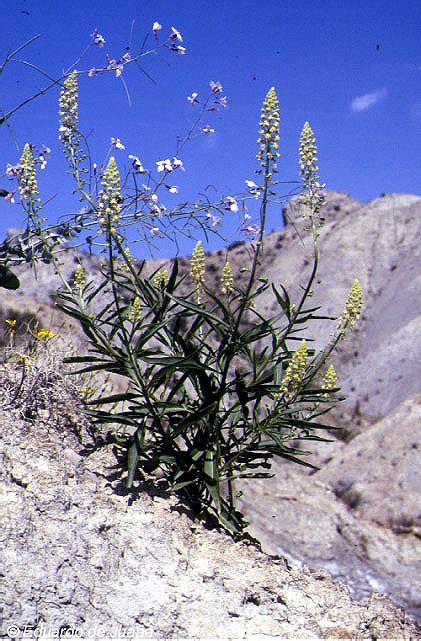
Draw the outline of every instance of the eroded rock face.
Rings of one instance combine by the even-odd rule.
[[[126,494],[110,446],[100,442],[94,443],[90,422],[75,411],[76,399],[60,380],[40,377],[39,382],[47,402],[25,419],[25,403],[16,398],[12,408],[7,405],[14,388],[8,371],[2,369],[1,451],[3,479],[0,502],[2,567],[2,636],[12,623],[22,630],[41,626],[64,630],[74,628],[82,632],[101,626],[108,632],[119,627],[138,637],[148,636],[237,639],[267,636],[283,638],[412,638],[417,631],[400,610],[383,597],[373,595],[363,603],[353,601],[344,585],[334,584],[325,572],[291,569],[283,559],[270,559],[247,542],[234,542],[224,534],[208,530],[191,519],[187,511],[174,499],[161,498],[158,487],[148,493]]]
[[[419,396],[405,402],[395,411],[337,450],[329,463],[310,476],[288,464],[277,464],[274,468],[277,473],[275,479],[257,480],[246,485],[242,505],[250,520],[250,532],[261,541],[264,550],[273,554],[285,553],[292,559],[326,569],[335,577],[345,582],[360,596],[375,591],[387,592],[416,616],[421,614],[421,559],[420,555],[421,519],[417,489],[420,485],[419,461],[421,405]]]

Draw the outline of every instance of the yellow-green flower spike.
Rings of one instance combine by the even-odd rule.
[[[300,146],[299,150],[300,158],[299,164],[300,168],[300,173],[304,181],[308,182],[310,180],[317,177],[318,168],[317,161],[318,163],[316,141],[314,133],[308,121],[305,121],[300,138]]]
[[[190,275],[193,282],[197,285],[196,294],[196,300],[198,304],[201,303],[201,297],[203,290],[203,285],[205,281],[205,256],[203,248],[201,241],[198,241],[194,249],[192,256],[190,260]]]
[[[60,94],[59,105],[59,112],[61,124],[60,130],[64,141],[78,126],[78,76],[76,71],[73,71],[65,80]]]
[[[203,248],[201,241],[198,241],[194,249],[190,262],[190,274],[193,281],[199,285],[204,283],[205,277],[205,256]]]
[[[132,305],[131,306],[130,319],[135,321],[139,321],[141,319],[142,311],[142,307],[141,303],[140,298],[136,296],[133,301]]]
[[[99,193],[99,221],[101,226],[107,226],[111,234],[115,233],[119,220],[119,214],[121,210],[123,200],[121,190],[121,180],[117,164],[114,157],[111,157],[105,170],[101,181],[103,189]]]
[[[315,135],[308,121],[306,121],[303,127],[300,138],[299,155],[299,164],[300,174],[303,182],[304,192],[300,197],[300,202],[304,205],[309,207],[312,213],[318,215],[325,202],[324,200],[323,185],[319,183],[317,148]]]
[[[169,278],[169,274],[167,269],[160,269],[156,274],[154,278],[154,284],[157,289],[161,290],[165,288],[168,282]]]
[[[85,284],[86,278],[86,274],[84,269],[82,265],[79,264],[74,274],[73,278],[73,282],[74,288],[78,290],[82,290]]]
[[[342,316],[338,319],[337,328],[343,336],[344,332],[348,328],[352,329],[355,325],[360,316],[364,301],[363,292],[358,279],[355,279],[353,284],[349,292]]]
[[[23,200],[34,200],[39,192],[37,183],[35,161],[30,145],[27,143],[24,147],[20,160],[20,164],[22,169],[19,180],[19,192]]]
[[[267,176],[271,177],[273,171],[276,169],[277,161],[280,155],[278,151],[279,147],[279,138],[280,107],[275,88],[271,87],[266,96],[262,107],[258,142],[259,150],[257,154],[257,158],[265,169]]]
[[[331,390],[337,388],[337,375],[335,369],[333,365],[329,365],[327,369],[326,373],[324,377],[322,387],[327,390]],[[330,395],[326,392],[323,396],[327,398]]]
[[[234,283],[233,274],[231,264],[227,261],[224,266],[222,272],[221,281],[222,287],[221,285],[221,290],[223,294],[229,294],[233,291],[233,287]]]
[[[305,376],[308,359],[307,341],[303,339],[298,349],[296,350],[291,359],[284,376],[281,382],[281,386],[279,392],[275,394],[275,398],[286,397],[292,396],[299,388]]]

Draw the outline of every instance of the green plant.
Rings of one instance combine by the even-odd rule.
[[[247,523],[236,508],[235,479],[269,477],[272,458],[276,456],[313,468],[304,456],[309,453],[292,445],[293,441],[328,440],[317,433],[327,426],[319,420],[337,399],[336,375],[331,365],[323,379],[322,371],[333,349],[359,316],[362,303],[361,288],[356,280],[332,341],[318,354],[306,339],[307,325],[315,320],[328,319],[309,303],[318,270],[318,238],[323,194],[318,177],[316,142],[309,123],[304,124],[300,147],[300,168],[304,189],[301,197],[313,242],[313,266],[301,298],[293,303],[284,287],[258,277],[257,270],[264,248],[266,214],[276,181],[279,140],[279,104],[273,87],[264,100],[258,138],[261,185],[255,187],[260,200],[260,221],[257,238],[251,246],[254,256],[243,283],[235,279],[228,259],[221,275],[221,292],[213,291],[206,283],[205,257],[200,240],[190,262],[190,274],[180,274],[177,259],[167,273],[161,269],[150,275],[133,260],[123,232],[122,217],[125,205],[117,163],[111,158],[104,173],[98,200],[85,193],[97,217],[108,259],[101,283],[85,282],[82,267],[72,283],[66,283],[56,297],[60,309],[79,321],[89,341],[88,353],[67,360],[80,366],[75,373],[106,371],[126,378],[131,388],[125,393],[88,399],[89,413],[96,423],[118,425],[125,433],[118,438],[127,455],[127,488],[132,487],[137,475],[163,474],[170,490],[182,496],[197,512],[213,514],[221,525],[232,533],[242,532]],[[65,147],[81,194],[86,185],[79,166],[84,157],[70,151],[76,139],[78,150],[77,121],[70,118]],[[278,307],[277,314],[267,317],[259,311],[258,298],[270,287]]]

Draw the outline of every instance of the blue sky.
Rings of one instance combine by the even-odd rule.
[[[140,50],[145,34],[149,34],[147,45],[153,46],[152,25],[156,19],[163,25],[158,37],[163,41],[173,25],[183,36],[184,55],[168,52],[146,58],[142,65],[154,82],[133,65],[123,71],[133,104],[129,108],[122,82],[113,75],[80,79],[80,112],[82,129],[88,134],[94,161],[100,163],[107,154],[111,136],[120,138],[127,150],[114,152],[120,165],[128,167],[128,154],[138,155],[146,167],[154,168],[156,161],[174,155],[176,136],[187,132],[196,114],[186,98],[194,91],[205,98],[211,81],[221,81],[229,106],[206,119],[216,133],[197,136],[182,152],[186,173],[176,176],[180,194],[165,196],[166,205],[192,199],[209,184],[216,185],[224,195],[242,192],[245,179],[254,179],[257,127],[262,99],[270,86],[275,85],[281,104],[281,153],[279,180],[297,181],[298,139],[304,120],[309,120],[317,136],[321,177],[330,189],[346,191],[363,202],[387,192],[420,193],[421,144],[421,9],[419,0],[394,1],[362,0],[340,3],[335,0],[267,0],[264,4],[253,1],[193,0],[118,2],[112,1],[12,0],[0,23],[0,58],[38,32],[43,35],[21,57],[56,76],[78,58],[96,26],[106,40],[105,48],[93,48],[80,67],[102,66],[106,51],[114,58],[122,56],[128,43],[133,19],[132,54]],[[40,180],[44,199],[58,193],[46,212],[53,221],[56,215],[78,209],[70,194],[57,136],[57,89],[18,112],[10,122],[20,150],[26,141],[51,147],[52,157]],[[0,107],[6,112],[46,81],[33,70],[13,63],[0,78]],[[8,164],[17,162],[19,155],[9,130],[0,127],[0,177]],[[20,208],[0,200],[0,236],[21,220]],[[269,230],[281,226],[280,205],[271,209]],[[237,220],[228,211],[225,232],[232,242]],[[158,254],[171,255],[175,249],[164,242],[157,245]],[[189,251],[193,241],[180,241],[181,252]],[[212,249],[224,243],[216,237],[209,243]],[[0,186],[11,187],[7,178],[2,176]],[[284,194],[294,186],[286,184]]]

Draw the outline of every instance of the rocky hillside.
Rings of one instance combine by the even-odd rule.
[[[326,223],[322,229],[320,281],[313,294],[314,304],[321,304],[327,315],[340,315],[352,280],[358,276],[365,294],[366,305],[359,324],[334,357],[339,381],[347,399],[335,412],[331,420],[343,428],[332,443],[315,446],[312,460],[322,468],[310,476],[305,468],[277,463],[274,479],[254,481],[244,488],[242,507],[250,519],[250,531],[269,554],[286,555],[293,565],[310,564],[323,577],[326,571],[346,583],[357,597],[366,597],[373,592],[386,592],[416,617],[421,611],[420,559],[421,517],[418,508],[420,424],[421,303],[420,246],[421,197],[408,195],[387,195],[363,206],[344,193],[330,192],[325,210]],[[286,285],[294,297],[305,282],[310,265],[310,243],[293,202],[285,211],[290,221],[286,229],[267,235],[260,275]],[[43,326],[51,324],[77,344],[82,335],[52,308],[50,294],[57,287],[47,268],[41,267],[36,282],[31,273],[21,273],[22,288],[16,292],[1,291],[0,318],[16,317],[24,321],[35,315]],[[90,482],[109,488],[103,500],[97,491],[95,502],[113,503],[111,521],[145,518],[127,508],[127,498],[118,493],[118,481],[105,480],[91,468]],[[226,256],[226,249],[207,255],[208,279],[217,282]],[[230,249],[230,259],[239,279],[241,267],[249,260],[249,245],[241,243]],[[151,524],[155,515],[168,512],[163,503],[140,494],[133,505],[151,512]],[[85,457],[85,446],[77,445],[67,431],[63,443],[78,454],[78,465],[88,466],[100,456],[97,452]],[[234,547],[258,569],[268,561],[252,549],[236,543]],[[322,322],[312,330],[312,338],[322,347],[334,326]],[[84,258],[84,263],[93,278],[100,268],[98,258]],[[187,549],[198,534],[190,531],[189,520],[182,518]],[[302,624],[302,636],[327,636],[327,632]],[[17,481],[10,486],[19,494],[23,511],[28,495]],[[200,531],[204,541],[229,541],[221,535]],[[273,300],[266,294],[258,300],[261,310],[273,308]],[[64,258],[67,274],[75,269],[72,257]],[[276,632],[284,636],[299,635],[299,628]],[[40,518],[35,497],[30,518]],[[30,437],[31,453],[37,453],[36,436]],[[296,569],[297,577],[307,576],[303,584],[314,575]],[[11,407],[4,411],[5,421],[15,416]],[[317,580],[319,586],[333,585],[325,578]],[[69,512],[66,528],[76,527]],[[87,565],[90,552],[85,552],[80,563]],[[116,569],[110,581],[122,581]],[[29,433],[31,429],[24,423],[17,429]],[[47,520],[49,508],[42,508],[40,512]],[[107,453],[106,465],[112,465],[112,455]],[[188,259],[180,260],[180,268],[187,267]],[[127,546],[137,545],[128,534]],[[48,438],[54,440],[55,430],[50,428]],[[172,521],[163,527],[176,531]],[[61,442],[46,447],[62,448]],[[329,603],[340,602],[336,594]],[[121,505],[125,513],[118,516]]]
[[[20,638],[39,637],[42,629],[57,637],[58,633],[82,637],[120,638],[262,639],[267,638],[416,639],[416,629],[400,609],[378,594],[361,602],[353,601],[346,586],[333,583],[328,574],[316,568],[294,569],[282,557],[269,557],[247,541],[233,542],[229,537],[196,523],[186,507],[165,495],[157,484],[144,487],[144,492],[127,493],[111,446],[92,434],[88,420],[76,412],[78,399],[56,370],[57,363],[49,361],[34,369],[19,392],[15,371],[9,366],[0,368],[0,396],[2,484],[0,508],[2,571],[0,636]]]

